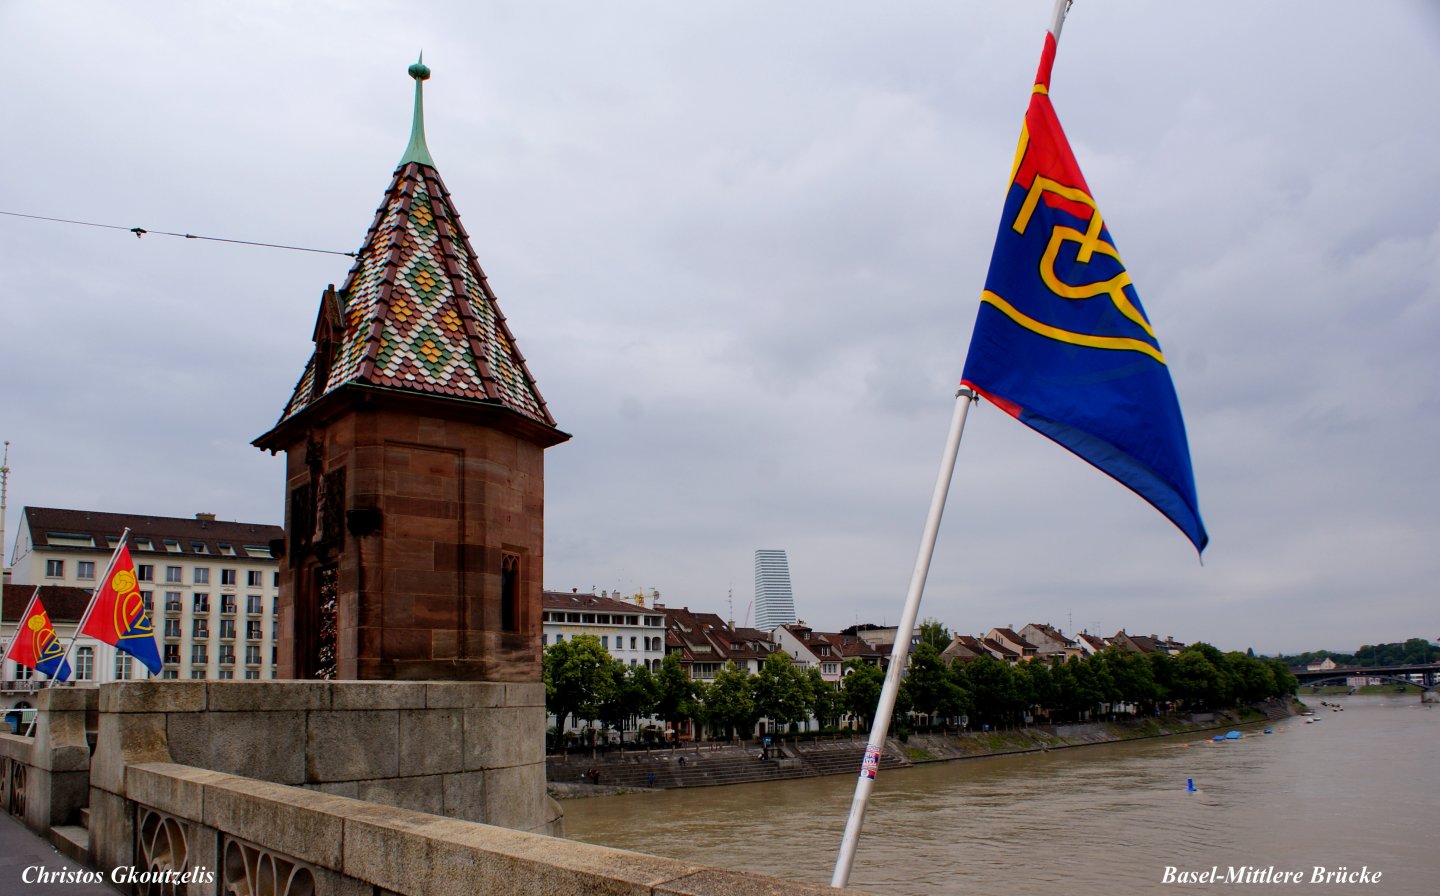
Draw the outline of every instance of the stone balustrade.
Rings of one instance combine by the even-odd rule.
[[[98,695],[94,688],[39,689],[35,695],[37,713],[34,737],[0,733],[0,808],[17,817],[32,830],[47,836],[52,826],[76,824],[88,798],[90,754],[86,733],[87,717],[96,714]]]

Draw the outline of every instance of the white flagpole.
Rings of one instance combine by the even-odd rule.
[[[78,638],[93,612],[99,592],[108,582],[117,560],[120,550],[125,546],[131,531],[130,527],[125,527],[114,551],[103,574],[97,582],[85,611],[78,623],[62,658],[66,661]]]
[[[870,793],[874,785],[874,775],[878,773],[879,761],[908,657],[909,643],[918,614],[920,603],[969,406],[976,397],[970,389],[960,390],[925,529],[917,557],[905,606],[892,650],[890,664],[882,690],[831,884],[834,889],[847,886]],[[1056,0],[1049,31],[1057,43],[1072,0]]]
[[[928,572],[969,408],[977,398],[969,388],[957,391],[955,407],[920,546],[915,563],[904,609],[892,649],[890,662],[878,704],[831,884],[836,889],[847,885],[867,805],[903,675],[925,582]]]

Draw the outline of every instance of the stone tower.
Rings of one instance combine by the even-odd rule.
[[[343,286],[323,292],[314,332],[314,351],[276,425],[252,444],[286,456],[286,531],[278,598],[277,675],[284,678],[538,681],[540,676],[540,600],[543,564],[544,450],[570,437],[558,430],[515,343],[424,141],[423,86],[430,70],[419,62],[408,69],[416,82],[412,136]]]

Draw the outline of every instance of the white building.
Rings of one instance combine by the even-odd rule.
[[[755,550],[755,627],[763,631],[771,631],[780,626],[797,622],[787,555],[784,550],[768,549]]]
[[[643,594],[626,601],[612,596],[565,592],[543,591],[542,596],[542,646],[547,646],[585,634],[594,635],[613,658],[628,666],[642,665],[654,672],[658,670],[665,656],[666,616],[662,610],[645,608]]]
[[[7,645],[34,585],[58,586],[57,598],[71,588],[92,592],[103,574],[125,528],[131,529],[128,545],[164,664],[162,677],[188,679],[270,679],[274,677],[275,602],[279,567],[271,552],[271,542],[284,538],[281,526],[219,521],[211,514],[197,514],[194,519],[27,507],[22,512],[11,559],[12,585],[5,589],[0,635]],[[149,676],[148,670],[108,645],[83,636],[69,656],[77,683],[95,683]],[[0,690],[0,703],[28,692],[30,677],[8,660],[0,668],[0,679],[18,687]],[[52,609],[41,592],[58,633],[67,644],[82,613]]]

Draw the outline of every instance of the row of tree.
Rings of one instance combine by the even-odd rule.
[[[1113,647],[1094,656],[1057,661],[1008,664],[989,656],[947,666],[934,639],[924,637],[913,650],[897,701],[896,719],[944,724],[966,721],[972,727],[1020,724],[1038,719],[1060,722],[1126,714],[1147,715],[1177,709],[1216,709],[1293,694],[1298,682],[1283,662],[1235,652],[1224,653],[1206,643],[1193,644],[1174,656],[1165,653],[1137,654]],[[727,664],[709,683],[690,680],[675,653],[666,656],[657,672],[616,662],[594,636],[583,635],[545,647],[543,668],[548,711],[556,717],[556,732],[564,732],[570,718],[622,732],[640,727],[644,719],[658,719],[674,730],[691,720],[717,737],[750,736],[763,718],[773,731],[816,720],[822,728],[836,728],[846,719],[868,730],[884,681],[882,669],[851,660],[839,685],[825,681],[817,668],[802,669],[781,651],[768,656],[757,674]]]
[[[1327,658],[1342,666],[1390,666],[1435,663],[1440,660],[1440,647],[1423,638],[1411,638],[1401,643],[1390,643],[1374,645],[1361,645],[1354,654],[1349,654],[1323,650],[1307,652],[1291,656],[1280,656],[1291,667],[1305,666],[1321,662]]]

